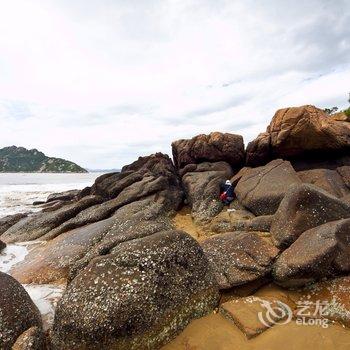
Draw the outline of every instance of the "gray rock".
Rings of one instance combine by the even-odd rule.
[[[88,266],[80,272],[70,284],[57,306],[52,334],[53,349],[70,350],[83,348],[94,349],[157,349],[180,332],[194,318],[201,317],[217,306],[219,295],[216,282],[201,248],[189,235],[179,231],[167,231],[154,234],[145,238],[133,240],[119,245],[108,254],[92,260]]]
[[[273,275],[276,282],[286,287],[298,287],[315,281],[325,277],[333,277],[338,274],[345,274],[350,272],[350,219],[329,222],[320,226],[307,230],[286,250],[281,255],[277,260],[273,268]]]
[[[349,189],[344,182],[342,178],[336,170],[322,169],[314,169],[308,170],[298,172],[298,175],[301,179],[303,183],[307,183],[312,184],[318,187],[339,198],[344,196],[350,194],[350,190]]]
[[[235,188],[235,192],[240,202],[247,208],[256,215],[270,215],[275,213],[286,192],[287,192],[290,186],[301,183],[301,182],[295,171],[289,162],[278,159],[270,162],[265,166],[250,169],[248,172],[244,173],[242,177]]]
[[[344,201],[335,197],[321,189],[313,185],[305,184],[300,185],[295,185],[291,187],[281,203],[272,222],[271,229],[271,235],[274,243],[281,248],[286,248],[296,240],[301,234],[309,229],[323,224],[332,221],[350,217],[350,205]]]
[[[202,243],[202,247],[207,257],[213,268],[216,279],[219,285],[220,289],[226,289],[257,280],[270,272],[273,262],[279,251],[279,250],[266,240],[254,233],[240,232],[232,232],[218,235],[207,239]]]
[[[10,350],[13,345],[21,334],[30,328],[34,326],[42,330],[42,323],[40,314],[38,310],[23,287],[12,277],[4,273],[0,272],[0,296],[1,294],[0,303],[0,348],[6,350]]]
[[[223,205],[219,198],[220,194],[220,184],[231,177],[233,173],[230,165],[224,162],[219,162],[215,163],[203,163],[196,165],[194,164],[186,166],[182,171],[182,180],[187,200],[192,209],[192,215],[195,221],[201,223],[205,223],[218,214],[219,214],[223,207]]]
[[[24,218],[28,216],[28,214],[26,213],[18,213],[20,214],[15,214],[6,216],[0,219],[0,235],[6,231],[12,226]]]

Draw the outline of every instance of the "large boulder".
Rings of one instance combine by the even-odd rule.
[[[260,135],[247,146],[247,164],[254,166],[265,164],[267,160],[277,158],[289,159],[308,156],[326,157],[335,156],[345,153],[350,149],[350,124],[346,122],[338,121],[331,118],[322,110],[310,105],[305,106],[286,108],[277,111],[267,129],[266,133]]]
[[[277,260],[273,268],[273,275],[276,282],[287,287],[294,287],[303,285],[325,277],[332,277],[338,274],[344,274],[350,272],[350,219],[343,219],[345,220],[333,221],[306,231],[286,250],[280,256]]]
[[[243,174],[235,189],[235,193],[240,202],[247,208],[256,215],[267,215],[274,214],[290,186],[301,183],[301,181],[297,175],[297,174],[289,162],[277,159],[264,166],[253,168]]]
[[[316,186],[323,189],[329,193],[339,198],[350,194],[350,190],[346,185],[342,177],[337,170],[323,169],[312,169],[310,170],[306,170],[298,172],[298,175],[304,184],[305,183],[313,184]],[[342,168],[347,168],[346,166]]]
[[[270,232],[274,243],[281,248],[286,248],[296,240],[304,231],[331,221],[337,220],[350,217],[350,205],[338,198],[313,185],[305,184],[295,185],[291,187],[282,201],[273,219]]]
[[[231,178],[233,174],[232,168],[228,163],[223,162],[210,163],[206,162],[199,164],[193,164],[185,166],[180,173],[185,192],[186,198],[192,210],[192,215],[195,221],[201,223],[206,222],[218,214],[219,214],[223,207],[223,205],[219,198],[220,192],[220,184],[226,180]]]
[[[17,339],[24,332],[33,327],[38,327],[41,331],[42,327],[42,323],[41,316],[38,310],[23,287],[12,277],[4,273],[0,272],[0,296],[1,294],[0,303],[0,348],[6,350],[10,350]]]
[[[242,136],[228,133],[214,132],[208,135],[201,134],[190,139],[184,139],[173,142],[172,147],[173,157],[176,167],[180,169],[189,164],[195,164],[205,162],[216,162],[223,161],[228,163],[235,169],[239,169],[244,162],[245,155],[243,139]]]
[[[156,349],[180,332],[194,318],[201,317],[217,306],[219,297],[218,288],[207,260],[199,244],[188,235],[180,231],[164,231],[147,237],[123,243],[114,248],[109,254],[92,260],[88,266],[80,272],[68,286],[66,291],[57,306],[52,334],[52,349],[121,349]]]
[[[269,273],[272,267],[273,262],[279,251],[269,242],[255,233],[239,232],[231,232],[214,236],[205,240],[202,244],[203,249],[207,257],[213,268],[217,282],[218,282],[220,289],[225,289],[251,282],[263,277]]]
[[[256,139],[248,143],[246,150],[246,165],[252,167],[263,165],[267,163],[271,160],[271,138],[269,132],[265,132],[258,135]]]

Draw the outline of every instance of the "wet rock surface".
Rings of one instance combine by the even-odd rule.
[[[154,234],[149,237],[126,242],[113,249],[110,254],[92,260],[88,266],[78,274],[68,287],[57,307],[53,331],[53,349],[77,349],[83,347],[91,349],[110,348],[126,349],[157,348],[170,339],[185,327],[192,318],[200,317],[211,311],[217,304],[219,296],[216,282],[201,248],[189,235],[178,231],[167,231]]]

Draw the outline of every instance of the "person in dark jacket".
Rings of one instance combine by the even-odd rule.
[[[232,202],[234,198],[234,194],[233,187],[230,181],[231,180],[226,180],[226,182],[220,186],[220,198],[223,203],[227,205],[228,205]]]

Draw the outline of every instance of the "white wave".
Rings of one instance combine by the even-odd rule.
[[[41,285],[33,284],[28,285],[24,284],[24,287],[39,310],[42,316],[44,327],[44,329],[48,329],[52,325],[54,317],[55,308],[65,289],[65,286],[61,285],[45,284]]]
[[[1,252],[0,257],[0,271],[3,272],[8,273],[14,265],[24,260],[26,256],[28,253],[28,248],[24,245],[20,245],[10,244]]]
[[[40,285],[38,284],[22,284],[39,310],[42,316],[44,327],[44,329],[48,329],[52,324],[53,321],[55,308],[58,301],[61,297],[64,291],[65,287],[64,285],[45,284]],[[41,241],[34,241],[32,242],[23,242],[15,244],[10,244],[0,253],[0,271],[6,273],[11,274],[11,269],[14,265],[23,262],[30,249],[32,249],[34,245],[46,243]]]
[[[83,189],[84,187],[92,185],[99,173],[75,174],[45,174],[13,173],[15,174],[0,173],[0,218],[11,214],[27,212],[34,212],[40,210],[31,204],[36,201],[45,201],[50,194],[75,189]]]

